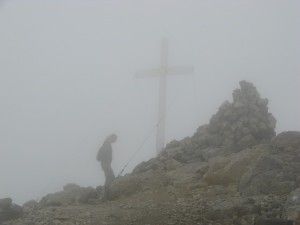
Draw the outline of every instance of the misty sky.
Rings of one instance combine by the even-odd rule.
[[[139,70],[158,67],[160,60],[160,43],[162,38],[169,38],[169,65],[194,65],[194,74],[168,77],[167,141],[192,136],[199,126],[208,122],[224,100],[231,100],[232,89],[239,88],[238,81],[245,79],[254,83],[262,97],[269,98],[269,110],[277,120],[277,132],[289,130],[300,130],[300,109],[299,105],[300,89],[300,0],[234,0],[230,1],[208,0],[93,0],[53,0],[49,1],[27,0],[0,1],[0,141],[0,198],[12,197],[14,202],[21,204],[31,199],[39,199],[47,193],[58,191],[67,183],[76,183],[82,186],[96,186],[104,183],[104,175],[95,156],[105,137],[114,131],[120,137],[114,145],[113,170],[118,173],[139,147],[155,126],[158,113],[158,78],[134,79],[134,73]],[[128,167],[126,173],[140,162],[155,156],[155,133],[151,133],[147,142]]]

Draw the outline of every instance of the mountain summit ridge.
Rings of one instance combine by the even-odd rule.
[[[140,225],[191,224],[204,225],[208,224],[217,225],[288,224],[300,225],[300,131],[283,132],[277,135],[275,131],[276,119],[268,110],[268,99],[262,98],[253,84],[246,81],[240,81],[240,88],[233,91],[233,102],[225,101],[211,118],[208,124],[200,126],[194,134],[179,141],[175,140],[168,143],[158,156],[136,166],[131,173],[124,176],[117,177],[112,186],[112,201],[103,204],[99,200],[103,193],[103,187],[81,187],[75,184],[67,184],[63,191],[47,195],[40,202],[32,201],[23,204],[22,211],[9,218],[6,214],[15,212],[9,208],[14,204],[10,202],[5,209],[0,207],[0,221],[3,220],[3,225],[33,225],[37,224],[50,225],[69,225],[73,224],[96,225],[119,225],[123,224]]]

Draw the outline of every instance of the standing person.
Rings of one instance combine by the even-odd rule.
[[[107,137],[99,150],[97,154],[97,160],[101,162],[101,166],[104,172],[105,176],[104,192],[103,201],[107,201],[110,200],[110,188],[111,184],[115,178],[115,175],[111,167],[112,157],[112,143],[116,142],[117,138],[117,136],[116,134],[112,134]]]

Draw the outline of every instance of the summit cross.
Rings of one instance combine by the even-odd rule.
[[[161,52],[160,67],[152,69],[140,71],[136,72],[136,78],[153,77],[157,77],[160,79],[159,88],[159,99],[158,120],[157,125],[156,146],[157,154],[159,154],[165,145],[165,138],[166,116],[167,90],[167,76],[171,75],[188,74],[193,73],[193,66],[168,66],[168,39],[162,39],[161,46]]]

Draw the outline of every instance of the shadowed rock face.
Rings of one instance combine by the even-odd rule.
[[[271,142],[271,149],[269,153],[263,157],[259,158],[256,163],[255,166],[248,170],[243,176],[240,181],[239,187],[239,191],[244,195],[269,194],[275,194],[280,195],[287,194],[294,190],[299,186],[300,176],[300,132],[283,132],[274,138]]]

